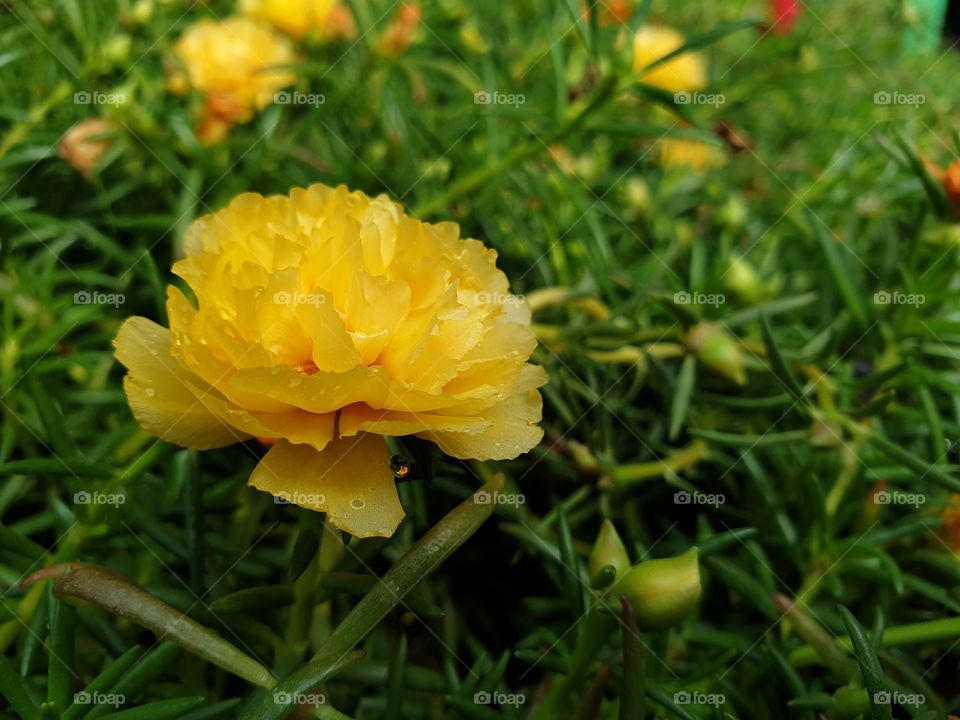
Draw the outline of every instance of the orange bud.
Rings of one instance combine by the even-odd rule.
[[[58,150],[58,155],[85,177],[89,177],[104,154],[109,148],[112,141],[101,136],[116,129],[115,123],[103,118],[90,118],[74,125],[61,139]]]
[[[403,53],[410,44],[414,33],[419,23],[422,12],[419,4],[404,4],[385,31],[380,42],[381,51],[386,55],[396,57]]]

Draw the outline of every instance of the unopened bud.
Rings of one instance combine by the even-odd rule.
[[[723,279],[726,288],[748,303],[756,302],[764,295],[764,288],[753,266],[745,259],[741,257],[731,259],[727,272]]]
[[[90,177],[99,161],[109,148],[112,141],[104,136],[116,130],[115,126],[110,120],[99,118],[90,118],[79,123],[70,128],[60,141],[58,152],[61,158],[86,177]]]
[[[653,206],[650,190],[648,184],[641,178],[634,177],[629,179],[625,184],[622,193],[622,202],[630,217],[633,218],[644,218],[648,217],[652,214]]]
[[[690,330],[686,339],[686,345],[696,356],[698,360],[706,366],[739,385],[743,385],[746,380],[745,372],[743,368],[743,358],[740,344],[717,323],[701,322]]]
[[[737,230],[743,227],[747,218],[747,208],[744,202],[740,196],[736,194],[731,194],[717,212],[716,219],[720,226],[729,230]]]
[[[607,567],[613,567],[613,573],[608,582],[598,585],[603,587],[620,578],[630,567],[630,561],[625,547],[614,526],[609,519],[604,520],[588,561],[588,570],[591,583],[596,587],[599,578],[607,575],[609,571],[604,572]]]
[[[946,170],[943,185],[946,191],[948,198],[955,208],[960,209],[960,159],[950,164]]]
[[[644,561],[631,568],[618,583],[615,589],[615,594],[626,596],[631,602],[635,610],[638,626],[643,631],[654,631],[666,629],[681,623],[691,612],[700,597],[701,589],[697,548],[693,547],[681,555],[671,558]]]

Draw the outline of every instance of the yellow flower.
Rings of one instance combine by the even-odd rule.
[[[723,152],[718,146],[698,140],[676,137],[678,138],[664,138],[658,141],[656,148],[660,165],[666,168],[688,168],[701,172],[722,166],[725,162],[726,158]]]
[[[205,109],[199,132],[201,139],[208,142],[222,138],[233,123],[246,121],[273,101],[278,91],[294,82],[295,74],[281,66],[293,63],[296,57],[288,40],[267,26],[243,17],[232,17],[223,21],[201,20],[190,27],[173,47],[182,66],[171,73],[169,84],[172,92],[185,93],[192,87],[204,94]]]
[[[336,3],[335,0],[240,0],[239,5],[240,12],[258,20],[265,21],[294,38],[301,39],[310,32],[323,29]]]
[[[693,52],[687,52],[660,65],[646,72],[642,72],[647,66],[683,46],[686,40],[682,34],[669,27],[646,26],[642,28],[635,34],[633,42],[633,67],[641,82],[672,92],[687,92],[702,89],[707,83],[706,66],[701,56]]]
[[[545,370],[527,362],[536,344],[525,302],[509,292],[508,279],[496,266],[496,252],[474,239],[461,239],[455,223],[428,224],[409,217],[389,198],[316,185],[281,196],[239,195],[222,211],[197,219],[186,234],[186,256],[172,267],[196,296],[196,306],[175,286],[168,287],[169,330],[140,316],[127,319],[115,340],[116,357],[129,370],[124,385],[134,416],[147,431],[167,441],[195,449],[217,448],[255,437],[274,441],[249,480],[253,486],[327,515],[330,523],[359,537],[391,535],[403,517],[384,436],[413,435],[436,443],[443,451],[460,459],[510,459],[531,449],[542,439],[540,386],[547,381]]]

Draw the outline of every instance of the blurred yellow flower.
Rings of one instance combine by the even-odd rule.
[[[190,287],[196,306],[175,286],[168,287],[169,330],[141,316],[125,320],[115,341],[116,357],[129,370],[124,385],[134,416],[147,431],[167,441],[196,449],[221,447],[254,437],[273,442],[250,478],[251,485],[305,507],[327,513],[330,523],[359,537],[391,535],[403,517],[384,436],[416,435],[458,458],[508,459],[530,450],[542,439],[540,387],[548,380],[543,369],[527,362],[536,345],[526,302],[509,292],[508,278],[496,267],[496,252],[474,239],[461,239],[455,223],[428,224],[409,217],[389,198],[316,185],[281,196],[240,195],[221,211],[196,220],[186,234],[186,256],[172,268]]]
[[[665,168],[686,168],[701,172],[723,166],[726,160],[726,156],[721,148],[715,145],[698,140],[686,138],[675,138],[667,137],[658,141],[656,145],[657,156],[661,166]]]
[[[268,26],[244,17],[232,17],[222,21],[202,20],[191,26],[175,44],[174,51],[183,67],[174,68],[169,77],[169,86],[174,93],[186,93],[192,88],[204,93],[205,107],[198,134],[204,142],[216,141],[224,136],[232,124],[249,120],[254,113],[270,104],[279,90],[293,83],[296,77],[290,70],[279,66],[292,64],[297,59],[288,40]]]
[[[683,46],[687,40],[682,34],[671,28],[660,26],[646,26],[638,30],[633,39],[633,66],[638,78],[642,82],[672,92],[687,92],[702,89],[707,83],[707,73],[705,63],[699,54],[692,52],[684,53],[644,73],[644,69],[654,62]]]
[[[240,12],[258,20],[265,21],[294,38],[301,39],[312,31],[322,30],[336,4],[336,0],[240,0],[239,5]]]

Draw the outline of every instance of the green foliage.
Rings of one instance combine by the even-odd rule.
[[[944,167],[960,153],[955,107],[958,54],[902,53],[899,38],[910,20],[894,2],[807,2],[793,34],[781,35],[753,24],[767,10],[760,0],[705,3],[636,2],[628,25],[581,13],[581,2],[426,2],[414,41],[398,58],[376,51],[396,8],[384,0],[351,0],[358,38],[303,45],[295,89],[324,96],[320,105],[271,105],[219,144],[204,147],[194,136],[200,97],[172,95],[165,84],[174,40],[196,19],[230,14],[233,2],[10,0],[0,4],[0,648],[0,718],[279,718],[296,702],[314,718],[778,718],[937,717],[960,711],[955,675],[960,608],[957,522],[946,511],[959,488],[960,386],[956,215],[927,161]],[[528,295],[541,345],[534,358],[549,370],[542,446],[502,465],[459,463],[419,440],[396,440],[413,469],[399,485],[408,519],[390,540],[346,540],[324,526],[323,519],[244,485],[262,449],[254,442],[198,455],[148,438],[130,416],[110,344],[123,317],[138,314],[163,322],[168,271],[191,221],[246,191],[275,193],[317,182],[388,193],[423,218],[454,221],[496,250],[514,291]],[[700,548],[702,593],[693,614],[668,631],[641,633],[631,611],[590,583],[587,559],[604,519],[612,520],[633,563]],[[680,28],[709,63],[711,104],[697,103],[633,81],[629,33],[647,19]],[[153,597],[142,606],[183,625],[159,639],[109,602],[73,608],[44,581],[23,589],[19,582],[42,568],[79,561],[104,566]],[[72,124],[97,115],[112,119],[111,148],[88,180],[58,157],[58,143]],[[280,683],[275,690],[256,689],[230,669],[171,642],[197,628],[194,644],[213,634]],[[664,140],[699,139],[725,155],[724,167],[700,172],[660,164]],[[467,499],[498,469],[526,503],[495,506],[486,524]],[[705,323],[725,333],[722,358],[699,358],[689,332]],[[120,104],[84,104],[78,94],[124,97]],[[511,104],[476,103],[482,91],[515,98]],[[436,564],[475,531],[451,560]]]

